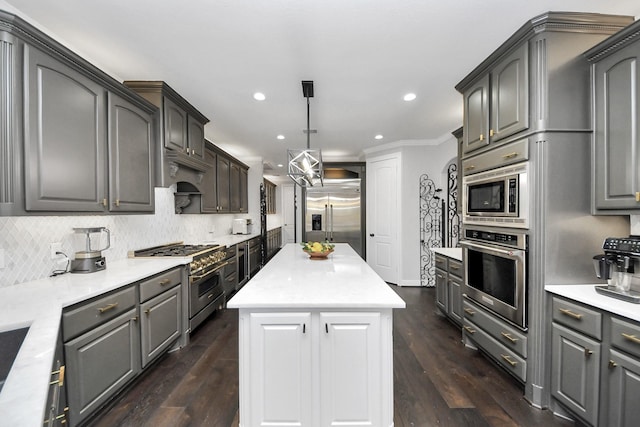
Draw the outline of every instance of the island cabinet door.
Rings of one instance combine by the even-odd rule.
[[[254,427],[263,426],[277,427],[282,426],[312,426],[311,404],[312,400],[311,375],[312,370],[311,343],[311,313],[250,313],[250,341],[249,354],[240,355],[249,361],[248,374],[249,384],[244,388],[247,401],[241,401],[241,405],[246,404],[248,408],[241,408],[241,416],[249,416],[248,420],[240,420],[241,425]]]
[[[320,366],[319,370],[320,390],[320,426],[375,426],[390,425],[383,422],[383,397],[388,387],[383,387],[384,379],[383,352],[381,334],[381,313],[320,313],[321,330],[320,345]]]

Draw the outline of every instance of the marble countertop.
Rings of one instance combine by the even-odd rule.
[[[227,304],[228,308],[258,308],[262,309],[279,308],[331,309],[404,308],[405,303],[348,244],[335,244],[335,250],[324,260],[312,260],[301,248],[299,244],[291,243],[284,246],[269,263],[264,266],[242,289],[235,294]]]
[[[545,286],[545,291],[588,305],[604,310],[616,315],[640,322],[640,304],[636,304],[603,295],[596,292],[595,286],[601,286],[601,284],[565,285],[549,285]]]
[[[462,249],[460,248],[437,248],[433,247],[429,249],[435,253],[437,253],[447,257],[455,259],[459,261],[462,261]]]
[[[108,263],[105,270],[89,274],[68,274],[0,288],[0,332],[25,327],[29,329],[0,394],[0,403],[1,425],[22,426],[42,426],[52,364],[60,326],[61,313],[63,308],[105,293],[177,266],[191,262],[191,257],[172,257],[156,259],[127,259]]]

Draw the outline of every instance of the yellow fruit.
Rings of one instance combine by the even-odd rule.
[[[323,246],[322,244],[318,242],[314,242],[311,246],[311,250],[314,252],[322,252],[323,250]]]

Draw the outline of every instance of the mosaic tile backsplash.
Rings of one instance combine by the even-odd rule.
[[[109,262],[126,258],[128,251],[172,242],[199,243],[215,241],[215,237],[231,234],[232,219],[248,215],[203,215],[191,214],[179,215],[174,213],[174,187],[155,189],[156,206],[154,215],[65,216],[4,217],[0,217],[0,286],[8,286],[43,278],[49,276],[53,270],[65,268],[67,259],[59,255],[57,260],[51,260],[50,247],[51,243],[58,242],[62,244],[62,252],[72,258],[75,252],[83,248],[78,244],[85,239],[73,231],[73,227],[107,227],[111,233],[111,247],[102,253],[106,257],[108,269]],[[92,247],[100,247],[101,242],[92,242]],[[252,218],[254,223],[259,225],[259,218]]]

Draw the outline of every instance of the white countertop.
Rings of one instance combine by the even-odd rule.
[[[462,261],[462,249],[460,248],[439,248],[433,247],[429,249],[435,253],[436,253],[440,254],[444,256],[458,260],[458,261]]]
[[[596,284],[586,284],[582,285],[549,285],[545,286],[545,291],[589,305],[632,320],[640,322],[640,304],[635,304],[597,293],[595,289]],[[600,286],[604,284],[597,284]]]
[[[323,260],[313,260],[304,252],[299,244],[291,243],[286,245],[226,304],[230,308],[254,308],[267,309],[274,308],[285,309],[290,308],[327,309],[405,308],[405,303],[348,244],[336,244],[334,252]]]
[[[63,308],[110,291],[191,261],[191,257],[172,257],[157,259],[128,259],[106,263],[108,267],[103,271],[87,274],[67,274],[11,286],[0,288],[0,332],[28,326],[30,327],[0,394],[0,425],[15,426],[42,426],[54,353],[60,326],[61,313]]]

